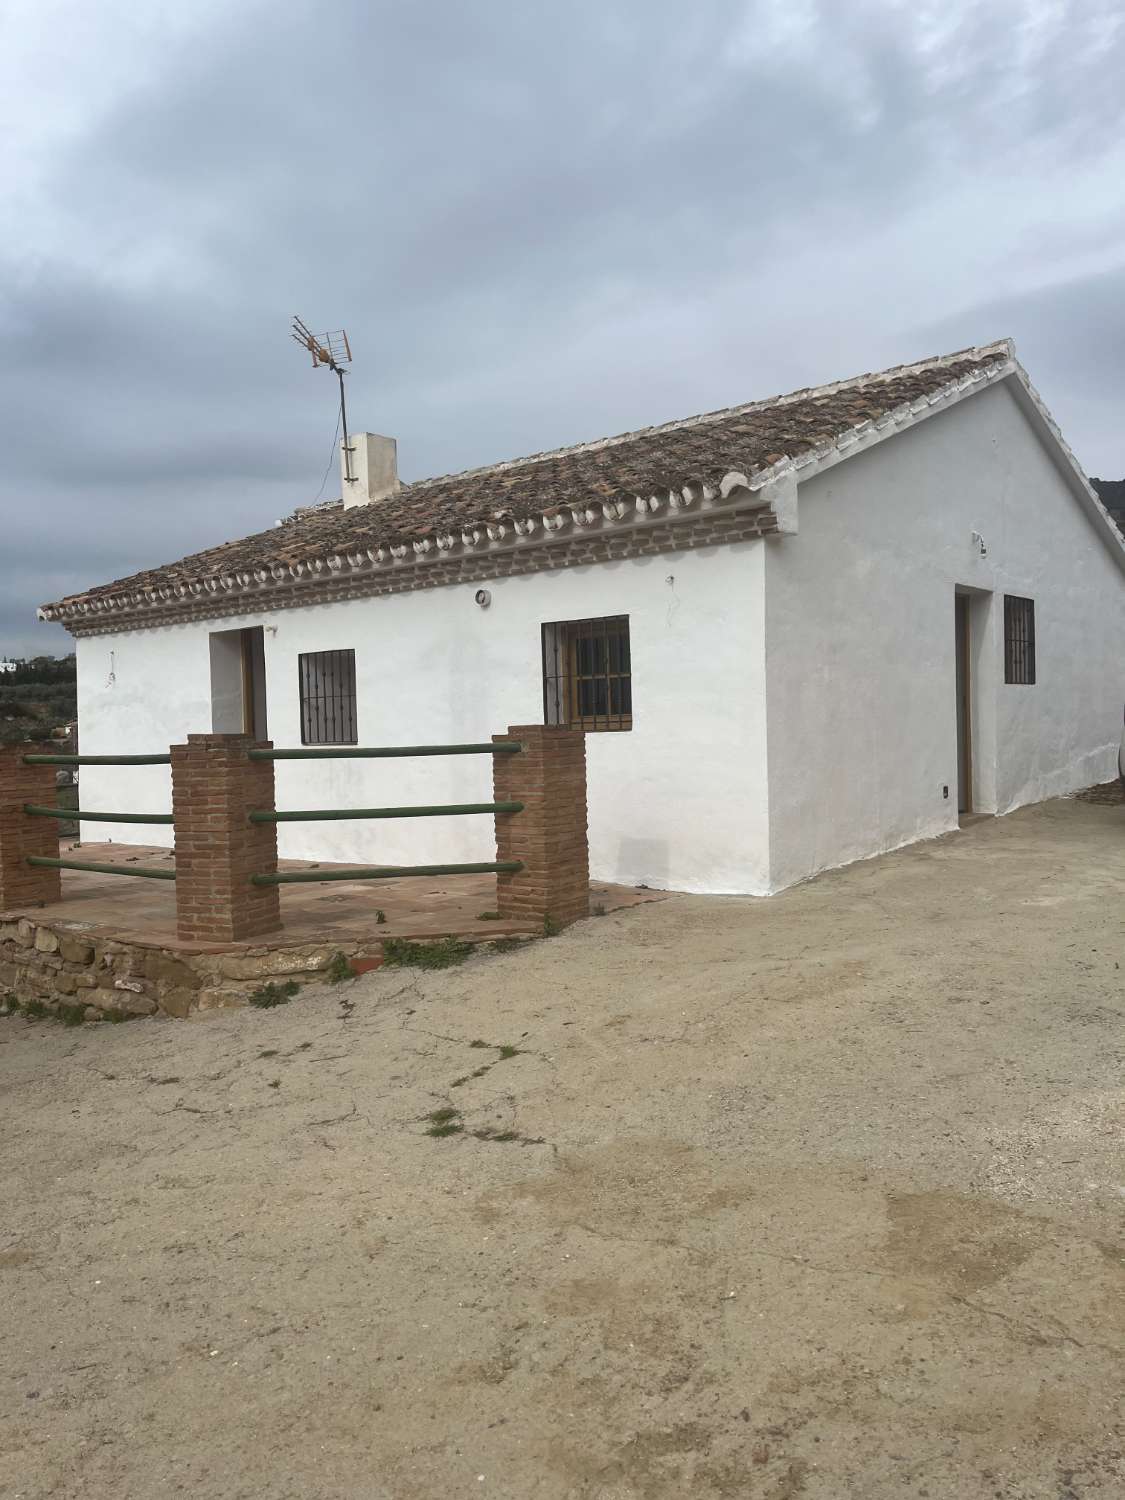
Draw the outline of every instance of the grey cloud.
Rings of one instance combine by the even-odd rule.
[[[1026,258],[1017,230],[981,221],[972,183],[1004,185],[1033,162],[1045,203],[1115,142],[1123,44],[1099,46],[1110,3],[949,5],[939,34],[922,13],[881,0],[817,4],[588,0],[568,7],[340,2],[232,9],[176,52],[138,55],[128,91],[57,157],[40,191],[54,226],[38,243],[0,249],[6,358],[0,377],[6,515],[31,505],[72,537],[74,561],[50,588],[0,556],[9,619],[30,622],[8,649],[42,639],[31,622],[36,602],[266,524],[316,494],[336,421],[330,377],[311,370],[285,332],[293,311],[321,326],[348,325],[358,356],[349,384],[353,424],[396,433],[407,477],[456,469],[904,359],[1013,329],[1042,387],[1121,391],[1121,368],[1107,337],[1060,339],[1050,297],[1004,297],[993,271],[973,271],[967,294],[948,277],[982,236],[996,236],[996,266]],[[1055,214],[1051,255],[1063,268],[1101,236],[1103,259],[1125,240],[1109,186],[1101,216]],[[938,202],[944,212],[908,252],[931,271],[929,306],[900,291],[903,253],[895,234]]]

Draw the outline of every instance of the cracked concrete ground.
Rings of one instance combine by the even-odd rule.
[[[0,1493],[12,1500],[143,1500],[186,1493],[204,1500],[457,1500],[467,1496],[673,1500],[678,1498],[1072,1500],[1125,1494],[1122,1381],[1124,1163],[1121,1149],[1125,806],[1061,800],[829,875],[768,901],[673,897],[584,924],[551,941],[440,973],[378,972],[339,990],[308,991],[282,1010],[77,1029],[0,1020],[4,1205],[0,1239]],[[465,1129],[431,1137],[427,1116],[442,1109]]]

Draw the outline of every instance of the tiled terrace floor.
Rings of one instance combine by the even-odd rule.
[[[63,900],[46,907],[27,908],[25,913],[38,919],[94,926],[119,939],[193,951],[270,947],[338,939],[455,936],[486,938],[537,931],[533,923],[481,919],[480,913],[496,909],[495,877],[487,874],[283,886],[281,890],[282,932],[245,944],[180,943],[176,936],[174,883],[84,872],[62,872]],[[144,845],[83,843],[79,849],[64,841],[60,855],[95,863],[127,863],[172,868],[172,851]],[[591,908],[600,905],[609,911],[660,898],[660,893],[601,883],[591,883]],[[282,860],[280,870],[347,868],[343,866]],[[385,912],[385,924],[376,923],[378,910]]]

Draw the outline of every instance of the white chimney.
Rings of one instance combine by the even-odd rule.
[[[397,445],[395,439],[371,433],[364,432],[349,435],[349,453],[341,443],[341,470],[343,502],[345,509],[382,500],[398,493],[400,486],[397,471]]]

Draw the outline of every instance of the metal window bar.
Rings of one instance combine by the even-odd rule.
[[[298,658],[302,743],[306,745],[344,745],[357,743],[355,650],[343,650],[300,654]]]
[[[628,616],[620,616],[545,624],[542,629],[544,696],[544,721],[549,724],[564,724],[595,732],[631,730],[632,724],[631,660]]]
[[[1005,684],[1032,685],[1036,682],[1036,657],[1034,601],[1027,598],[1006,595],[1004,601],[1005,655]]]

